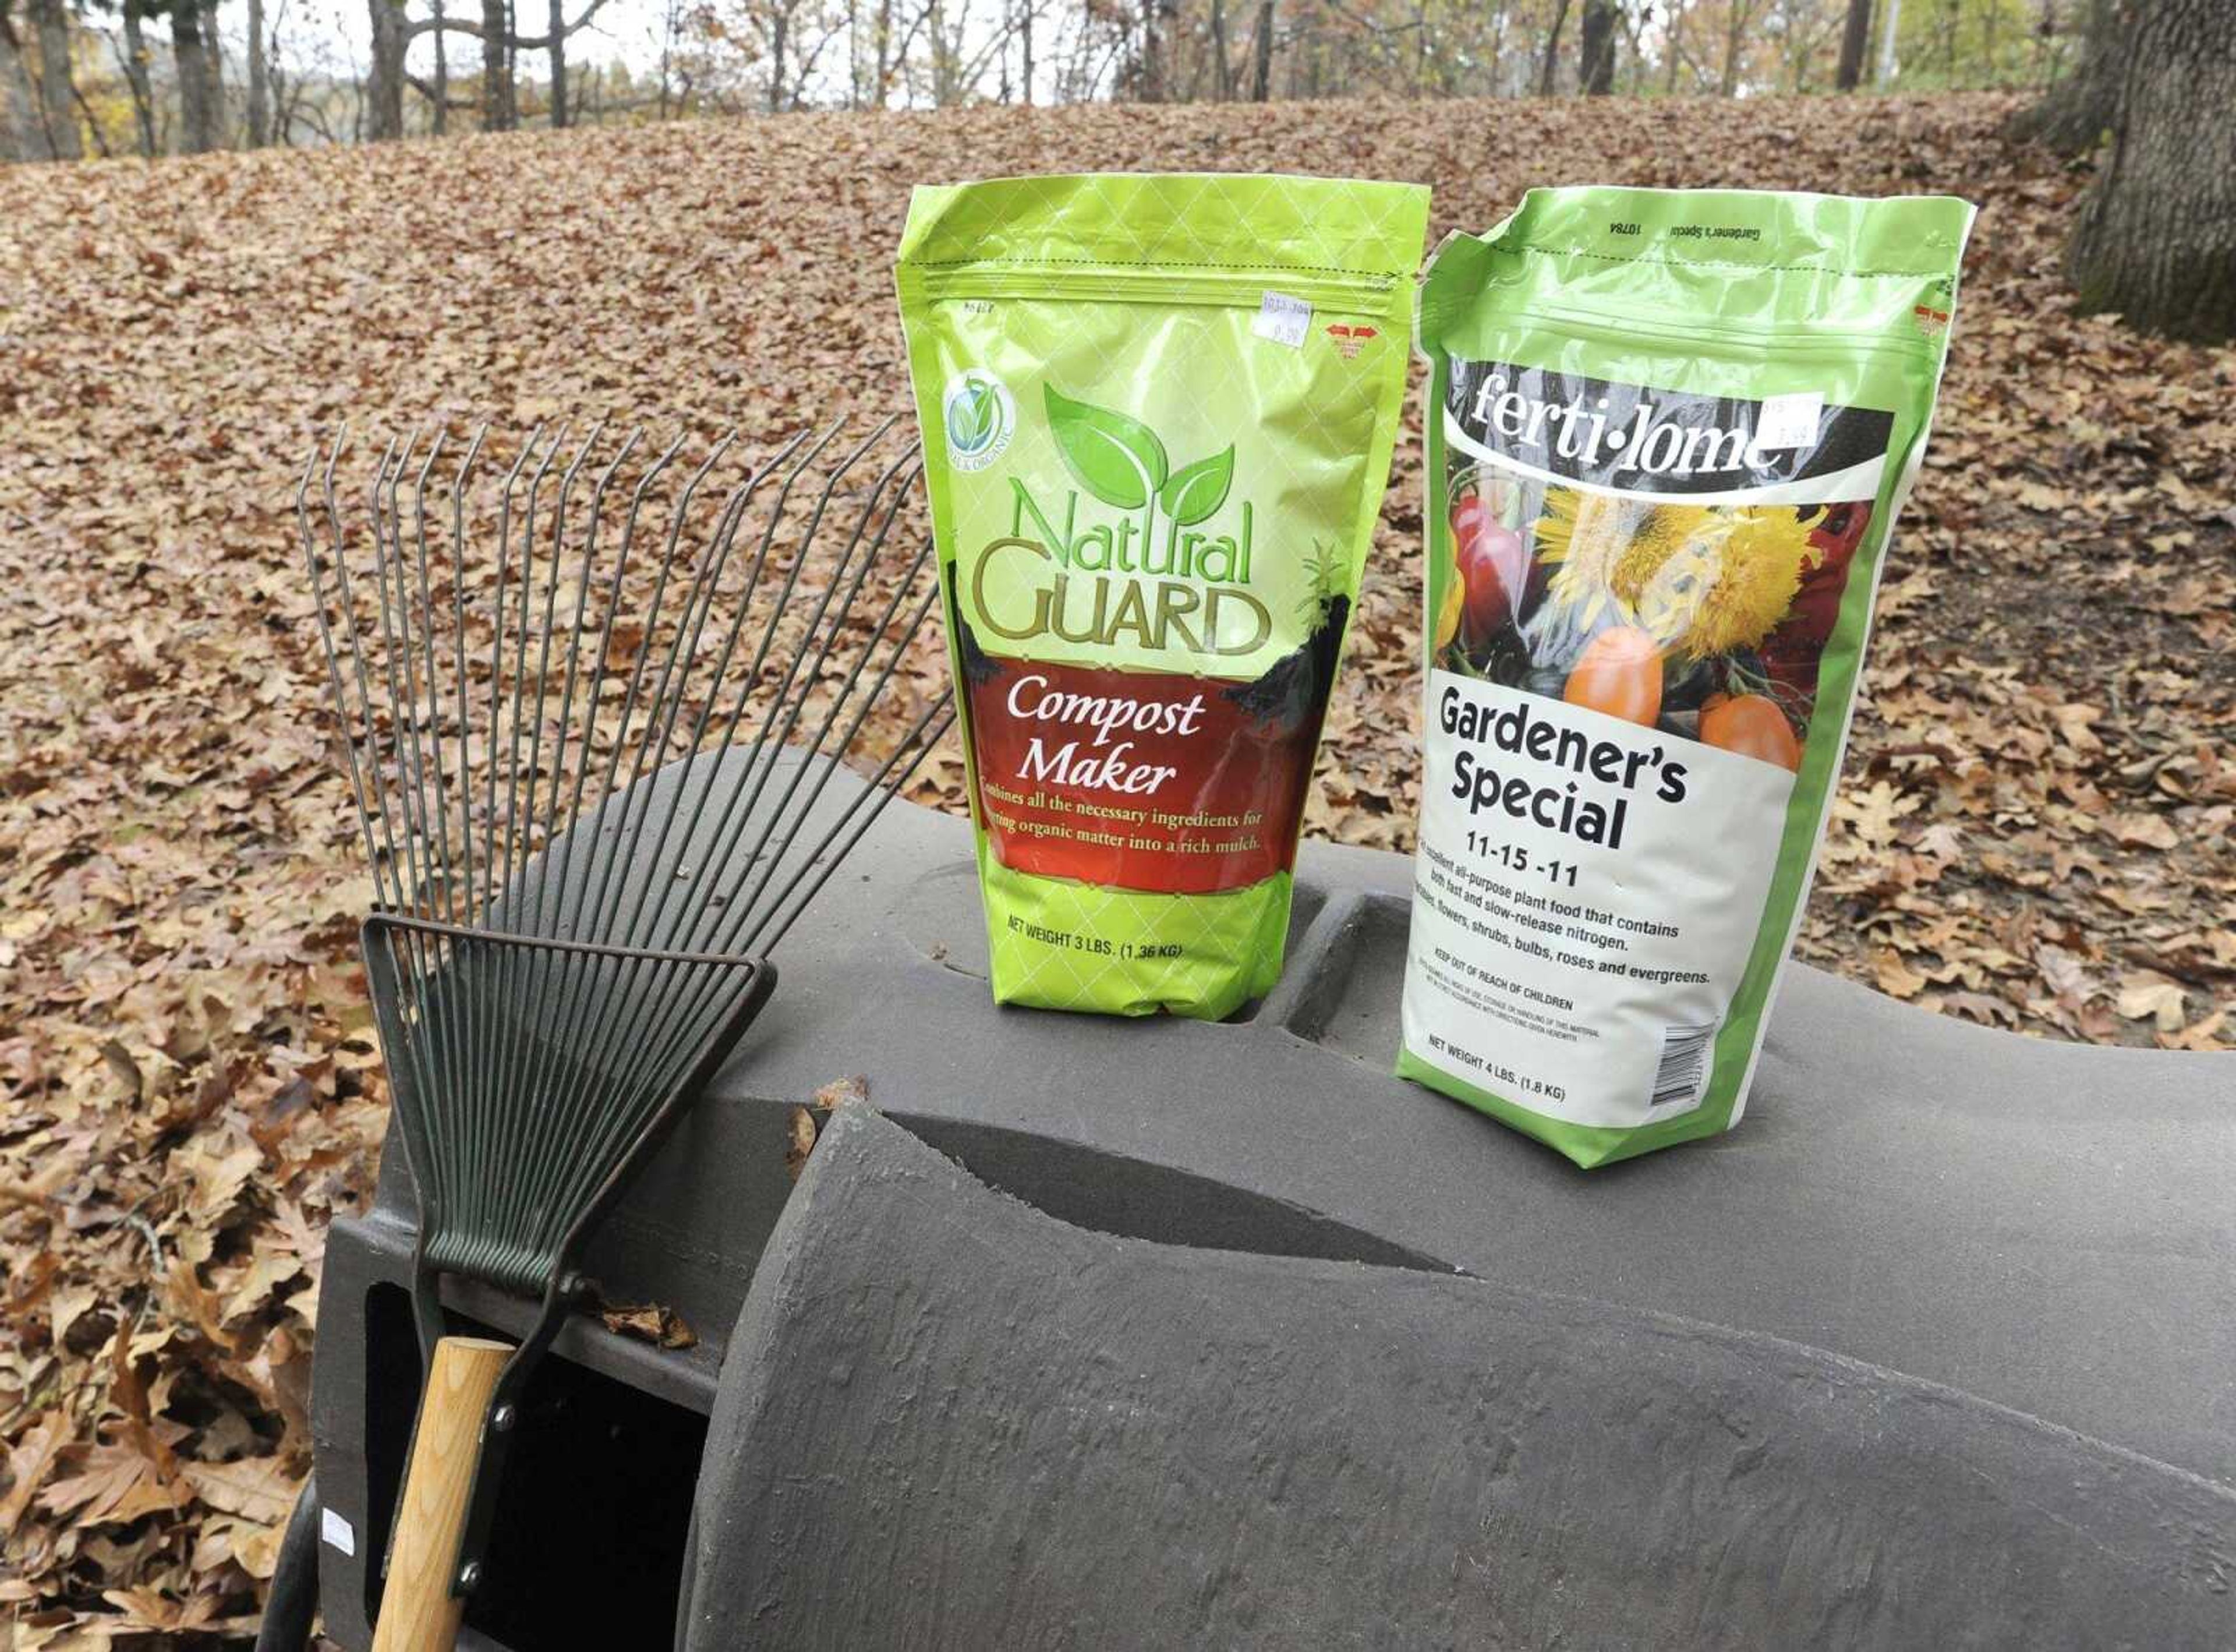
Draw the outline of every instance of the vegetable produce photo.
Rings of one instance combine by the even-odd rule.
[[[1866,200],[1759,192],[1537,188],[1486,235],[1448,238],[1424,278],[1420,343],[1432,371],[1425,457],[1445,509],[1428,513],[1424,621],[1425,760],[1398,1071],[1540,1139],[1587,1168],[1728,1129],[1741,1117],[1772,997],[1798,926],[1846,734],[1888,531],[1917,474],[1945,358],[1971,207],[1950,196]]]

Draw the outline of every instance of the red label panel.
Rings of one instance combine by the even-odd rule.
[[[1001,864],[1019,872],[1148,892],[1201,894],[1250,885],[1292,865],[1304,789],[1317,739],[1323,696],[1292,712],[1253,710],[1253,684],[979,656],[968,693],[982,816]]]

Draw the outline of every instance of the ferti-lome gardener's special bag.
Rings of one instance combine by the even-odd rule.
[[[1800,914],[1842,753],[1889,530],[1922,460],[1972,208],[1962,201],[1585,188],[1538,190],[1487,237],[1453,236],[1436,253],[1420,294],[1419,344],[1430,365],[1424,768],[1399,1072],[1479,1108],[1588,1168],[1728,1128],[1740,1115],[1773,991]]]
[[[950,659],[962,705],[996,999],[1062,1009],[1220,1017],[1273,985],[1281,967],[1300,813],[1337,661],[1386,479],[1405,375],[1414,285],[1426,229],[1427,190],[1413,186],[1283,177],[1109,175],[1010,180],[916,191],[899,253],[898,283],[947,602]]]

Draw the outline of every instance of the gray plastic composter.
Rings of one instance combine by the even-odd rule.
[[[608,1300],[672,1306],[699,1333],[693,1347],[658,1348],[582,1320],[563,1334],[525,1407],[467,1644],[510,1648],[2236,1648],[2236,1058],[2060,1046],[1947,1022],[1799,967],[1779,997],[1746,1121],[1733,1134],[1588,1175],[1457,1104],[1391,1079],[1411,867],[1401,857],[1307,846],[1286,975],[1268,1000],[1225,1025],[995,1010],[966,826],[896,806],[786,943],[778,998],[591,1248]],[[321,1608],[332,1638],[362,1649],[418,1379],[407,1306],[412,1191],[396,1153],[372,1214],[336,1226],[324,1274],[316,1397]],[[865,1075],[876,1116],[840,1110],[793,1202],[784,1150],[792,1107],[846,1076]],[[471,1290],[447,1299],[458,1323],[517,1333],[529,1306]]]

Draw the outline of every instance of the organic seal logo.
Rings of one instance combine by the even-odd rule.
[[[951,378],[943,398],[943,416],[950,463],[957,470],[970,472],[985,469],[1007,449],[1016,428],[1016,408],[1011,392],[997,378],[971,370]]]

